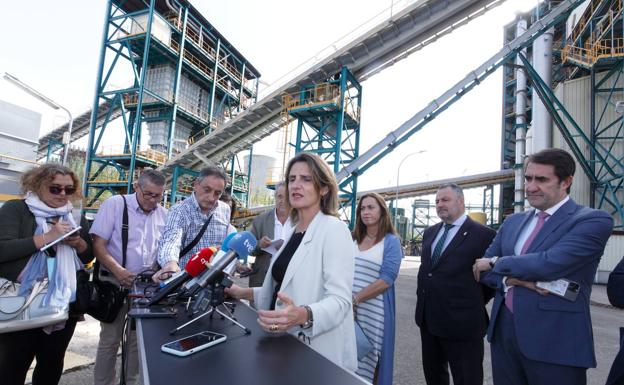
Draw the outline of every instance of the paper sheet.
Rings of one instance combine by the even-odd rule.
[[[262,248],[262,250],[273,255],[280,249],[284,242],[284,240],[282,239],[276,239],[271,241],[271,243],[268,247],[264,248]]]

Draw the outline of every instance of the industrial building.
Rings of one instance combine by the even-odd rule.
[[[167,202],[174,202],[188,194],[188,180],[205,164],[222,164],[232,176],[231,191],[244,206],[249,202],[250,178],[254,180],[253,145],[274,132],[283,131],[284,145],[276,163],[284,163],[288,149],[317,152],[333,167],[339,183],[345,219],[353,218],[354,203],[358,194],[358,177],[415,134],[496,71],[502,69],[502,97],[500,173],[463,177],[457,181],[467,187],[484,187],[483,210],[490,225],[500,225],[505,215],[524,209],[522,163],[527,154],[548,147],[561,147],[573,153],[578,165],[572,197],[581,204],[606,210],[615,218],[616,228],[600,265],[597,280],[601,283],[624,253],[623,165],[624,47],[622,0],[543,0],[531,11],[520,15],[501,31],[501,49],[450,88],[437,90],[440,95],[370,148],[360,148],[361,99],[367,94],[361,83],[465,24],[479,22],[479,16],[505,1],[501,0],[426,0],[413,2],[338,49],[259,96],[260,72],[186,0],[121,1],[109,0],[107,8],[93,109],[75,118],[72,140],[88,135],[85,189],[87,193],[86,209],[97,210],[98,203],[109,194],[131,191],[133,178],[143,167],[158,167],[169,176]],[[431,206],[421,200],[439,180],[422,184],[380,189],[389,201],[414,197],[411,223],[404,223],[404,234],[412,236],[428,225]],[[49,147],[58,143],[66,125],[39,140],[40,159],[49,153]],[[117,128],[118,148],[106,149],[101,146],[102,137]]]

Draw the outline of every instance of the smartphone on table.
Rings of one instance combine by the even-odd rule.
[[[179,356],[186,356],[223,342],[227,339],[226,335],[209,331],[205,331],[167,343],[162,345],[161,350],[167,353]]]

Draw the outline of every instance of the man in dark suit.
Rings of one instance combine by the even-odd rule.
[[[624,258],[623,258],[609,276],[607,291],[610,303],[615,307],[624,308]],[[612,365],[607,381],[606,385],[615,385],[624,383],[624,328],[620,328],[620,349]]]
[[[449,365],[455,385],[481,385],[483,381],[484,338],[488,321],[486,309],[488,289],[474,280],[472,272],[472,266],[476,258],[484,253],[495,235],[495,231],[470,219],[465,213],[463,190],[455,184],[449,184],[439,187],[436,196],[436,210],[441,222],[425,230],[423,238],[423,249],[418,277],[416,313],[415,318],[421,332],[422,354],[424,373],[428,385],[449,385]]]
[[[592,209],[577,204],[568,196],[575,169],[575,161],[566,151],[559,149],[546,149],[529,156],[525,171],[525,192],[528,202],[534,209],[507,217],[484,258],[477,260],[474,267],[475,277],[496,290],[488,333],[491,349],[494,384],[528,384],[535,385],[550,384],[586,385],[586,369],[596,366],[589,303],[593,280],[605,246],[613,227],[613,219],[606,212]],[[567,299],[554,293],[564,294]]]
[[[258,244],[252,255],[255,255],[255,261],[252,267],[252,272],[249,276],[249,287],[261,287],[262,285],[271,261],[272,254],[263,250],[270,246],[271,242],[276,239],[285,239],[292,227],[288,216],[289,214],[286,204],[287,197],[284,183],[280,182],[275,187],[275,209],[269,210],[255,218],[250,226],[249,230],[258,240]]]

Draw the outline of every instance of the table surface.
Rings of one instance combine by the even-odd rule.
[[[366,383],[355,375],[341,368],[289,334],[273,334],[264,332],[258,324],[256,312],[245,304],[237,303],[234,314],[235,318],[252,331],[249,335],[230,321],[216,314],[212,319],[208,316],[186,327],[174,335],[169,334],[170,330],[190,320],[182,308],[177,318],[145,318],[137,320],[137,333],[141,372],[144,384],[171,384],[171,380],[186,385],[196,384],[263,385],[295,384],[300,385],[336,385],[361,385]],[[179,357],[160,351],[162,344],[207,330],[227,335],[226,341],[185,357]]]

